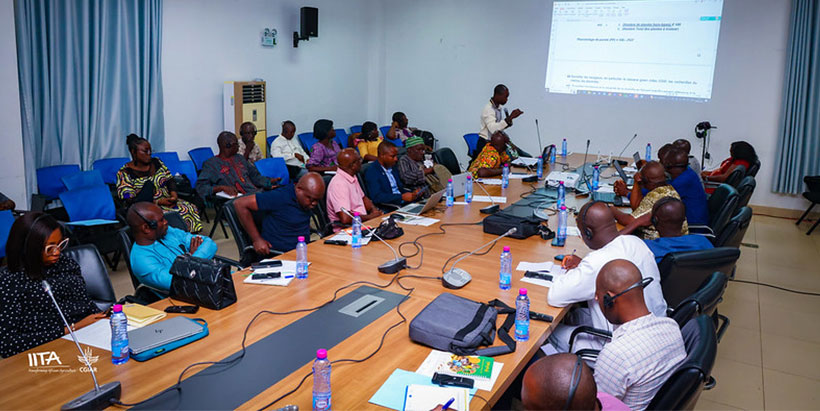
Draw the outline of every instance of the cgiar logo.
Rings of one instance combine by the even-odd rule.
[[[98,368],[91,366],[95,363],[99,361],[99,356],[95,356],[92,351],[90,347],[86,347],[83,352],[85,356],[79,355],[78,354],[77,358],[81,365],[79,368],[80,372],[88,372],[92,371],[96,372]]]

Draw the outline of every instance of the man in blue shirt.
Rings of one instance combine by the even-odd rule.
[[[392,143],[388,141],[383,141],[378,147],[378,161],[370,165],[365,173],[365,178],[369,196],[372,201],[377,204],[392,204],[398,206],[414,201],[418,198],[422,188],[416,190],[411,192],[406,192],[398,171],[394,166],[398,161],[397,155],[398,151],[397,147]]]
[[[147,202],[139,202],[130,207],[127,214],[127,219],[135,239],[130,258],[132,270],[141,283],[157,291],[167,294],[170,288],[172,277],[169,270],[177,256],[185,254],[208,259],[213,258],[217,250],[217,244],[208,237],[196,235],[169,226],[164,217],[163,212],[157,205]]]
[[[714,248],[712,244],[705,236],[695,234],[681,235],[682,226],[686,218],[686,207],[682,201],[673,197],[666,197],[656,202],[652,210],[651,220],[661,237],[653,240],[643,240],[655,256],[656,262],[660,262],[666,254],[681,251],[694,251]]]
[[[689,225],[707,225],[709,222],[709,216],[707,198],[703,185],[698,175],[689,166],[688,161],[688,157],[685,151],[678,149],[671,149],[662,160],[664,167],[671,177],[670,183],[680,196],[686,208],[686,217]]]
[[[273,190],[240,197],[235,200],[233,204],[241,224],[253,242],[254,250],[261,259],[269,255],[271,250],[286,252],[296,248],[299,235],[308,240],[310,233],[310,223],[311,211],[323,198],[325,191],[325,185],[321,176],[315,172],[309,172],[302,177],[295,186],[291,184]],[[255,222],[253,212],[261,212],[262,225],[261,234]]]

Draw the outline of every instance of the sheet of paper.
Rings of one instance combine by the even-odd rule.
[[[553,262],[549,261],[537,263],[538,262],[528,262],[522,261],[517,265],[516,270],[521,271],[542,271],[551,272],[553,269],[555,264]]]
[[[547,281],[547,280],[532,278],[526,277],[522,277],[520,281],[540,286],[549,287],[553,286],[552,285],[552,281]]]
[[[333,240],[340,240],[345,241],[349,246],[352,240],[352,236],[344,230],[341,230],[337,233],[328,239]],[[370,241],[370,237],[362,237],[361,242],[363,246],[368,244]]]
[[[509,175],[509,179],[512,180],[519,179],[523,179],[529,177],[536,177],[536,174],[513,173],[512,173]]]
[[[252,278],[252,275],[245,278],[243,282],[245,283],[252,284],[270,285],[287,287],[295,277],[295,274],[284,274],[283,272],[281,277],[272,279],[260,279],[256,280]]]
[[[603,184],[605,185],[600,185],[597,191],[603,193],[614,193],[614,186],[607,184]]]
[[[233,199],[239,196],[237,195],[232,196],[224,192],[220,191],[221,192],[218,192],[214,195],[217,197],[228,199]]]
[[[422,385],[435,386],[431,381],[431,376],[400,369],[396,369],[369,400],[370,403],[395,410],[402,410],[403,408],[407,385]],[[476,387],[469,391],[471,396],[476,393]]]
[[[511,162],[511,164],[515,165],[532,166],[537,164],[538,163],[538,159],[537,158],[525,157],[519,157]]]
[[[476,179],[477,182],[486,185],[498,185],[498,186],[502,185],[502,181],[499,177],[499,179],[489,178],[479,178],[481,179]]]
[[[470,394],[466,388],[450,387],[443,387],[411,384],[407,388],[403,408],[404,411],[427,411],[436,408],[439,404],[444,405],[451,399],[455,400],[449,405],[448,410],[468,411]]]
[[[102,319],[74,332],[75,335],[81,344],[87,345],[110,352],[111,348],[111,331],[109,319]],[[130,331],[139,328],[128,324],[127,329]],[[70,334],[62,336],[63,339],[72,340]]]
[[[416,216],[410,214],[398,213],[404,216],[404,220],[397,219],[396,222],[400,224],[409,225],[422,226],[426,227],[436,223],[440,221],[440,220],[432,218],[420,216]],[[384,220],[388,219],[388,216],[381,219]]]
[[[474,196],[473,198],[473,202],[484,202],[491,203],[493,202],[497,204],[502,204],[506,203],[507,199],[506,196],[492,196],[492,200],[487,196]]]
[[[574,226],[567,226],[567,235],[574,236],[580,236],[580,232],[578,228]]]
[[[428,356],[415,372],[429,377],[427,378],[431,378],[435,372],[440,372],[440,367],[447,363],[450,359],[451,353],[437,350],[431,350],[431,352]],[[492,376],[489,380],[480,378],[474,378],[475,383],[474,388],[482,390],[491,391],[500,374],[503,364],[497,361],[493,363]]]

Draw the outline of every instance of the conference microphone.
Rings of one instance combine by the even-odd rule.
[[[375,229],[370,230],[370,234],[386,245],[393,253],[395,258],[378,266],[378,271],[387,274],[394,274],[407,267],[406,258],[400,256],[394,248],[388,243],[375,233]],[[355,218],[348,210],[343,207],[340,210],[352,218]]]
[[[590,145],[590,139],[587,139],[586,144],[586,146],[584,158],[582,165],[582,169],[581,178],[582,181],[586,181],[585,173],[586,167],[586,162]]]
[[[535,121],[537,134],[539,145],[539,149],[542,154],[542,160],[543,158],[543,148],[540,136],[540,130],[538,120],[536,117]],[[544,159],[545,161],[549,161],[549,159]]]
[[[631,139],[630,139],[626,145],[619,154],[618,157],[619,158],[620,158],[632,142],[636,139],[637,135],[637,133],[635,133]]]
[[[494,214],[500,210],[500,205],[496,204],[492,197],[480,182],[476,178],[475,182],[488,197],[490,199],[491,205],[480,209],[480,213],[485,214]]]
[[[94,370],[86,355],[81,348],[72,328],[68,323],[52,292],[51,288],[46,280],[42,280],[42,285],[45,291],[50,297],[58,312],[64,324],[68,330],[85,363],[91,374],[94,385],[94,389],[68,402],[61,407],[62,410],[84,410],[89,409],[98,410],[102,410],[112,405],[114,401],[118,401],[121,394],[121,383],[116,381],[99,386]]]
[[[471,281],[471,275],[466,271],[455,266],[464,259],[474,254],[483,248],[500,240],[500,239],[515,233],[518,229],[514,227],[503,234],[474,250],[468,253],[454,262],[449,270],[442,275],[442,282],[443,286],[450,289],[457,289],[461,288]]]

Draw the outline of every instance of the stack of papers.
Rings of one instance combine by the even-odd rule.
[[[157,309],[138,304],[125,304],[122,308],[127,318],[129,324],[140,327],[150,324],[165,317],[166,313]]]
[[[279,278],[267,279],[260,279],[256,280],[252,278],[252,274],[246,277],[243,282],[250,284],[256,284],[280,286],[288,286],[295,277],[296,273],[296,261],[288,260],[279,260],[282,261],[282,266],[278,267],[267,267],[254,270],[253,273],[259,274],[263,274],[279,272],[281,274]],[[260,261],[263,262],[273,261],[270,259]],[[309,267],[312,263],[308,263]]]
[[[461,356],[447,352],[435,350],[431,350],[431,352],[421,365],[416,371],[419,374],[425,375],[431,377],[436,373],[472,378],[475,382],[474,388],[483,390],[491,391],[494,384],[500,374],[503,364],[495,361],[492,357],[470,356]]]
[[[556,264],[550,261],[542,262],[527,262],[521,261],[516,268],[516,270],[521,271],[530,271],[548,274],[553,276],[566,274],[566,269],[561,268],[560,264]],[[541,279],[525,277],[522,277],[522,281],[536,285],[548,287],[552,286],[552,281]]]
[[[328,239],[331,240],[338,240],[345,241],[349,246],[352,240],[352,236],[349,231],[351,229],[347,229],[341,230],[337,233]],[[367,245],[370,241],[370,236],[363,236],[361,240],[361,246]]]
[[[401,410],[405,409],[405,400],[407,392],[409,386],[416,385],[431,387],[439,387],[431,382],[431,376],[421,374],[400,369],[396,369],[377,391],[369,400],[370,403],[394,410]],[[470,398],[476,391],[476,387],[468,391]],[[425,411],[433,409],[439,402],[430,407],[425,409]],[[446,403],[453,395],[445,399],[441,404]]]
[[[111,348],[111,329],[109,319],[101,319],[96,322],[74,332],[80,343],[110,352]],[[129,322],[127,325],[127,330],[131,331],[138,328],[133,325]],[[67,340],[71,340],[71,335],[66,333],[62,338]],[[84,361],[80,361],[81,365]]]
[[[426,385],[418,385],[415,384],[407,386],[403,410],[408,411],[426,411],[434,409],[439,405],[446,405],[451,399],[455,400],[449,405],[448,410],[468,411],[470,395],[469,390],[465,388],[432,386]]]

